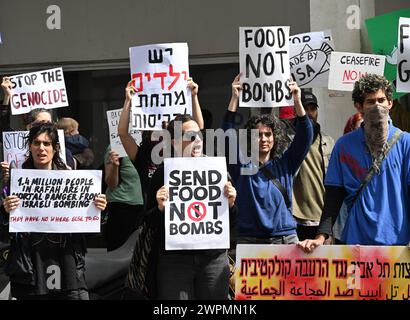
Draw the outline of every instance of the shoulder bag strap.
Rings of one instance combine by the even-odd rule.
[[[394,134],[390,140],[388,142],[387,148],[384,154],[377,161],[379,165],[380,165],[387,156],[387,155],[394,145],[400,138],[403,133],[399,128]],[[363,180],[358,190],[354,199],[353,203],[357,200],[362,191],[367,185],[369,183],[373,176],[376,171],[376,167],[374,163]]]
[[[280,181],[273,177],[273,176],[266,166],[262,166],[264,167],[260,167],[260,169],[265,176],[273,182],[273,183],[276,187],[281,193],[284,199],[287,208],[290,208],[290,201],[288,195],[288,194],[285,188],[280,182]]]

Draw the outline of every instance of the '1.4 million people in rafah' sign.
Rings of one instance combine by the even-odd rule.
[[[159,44],[140,46],[130,48],[130,54],[131,76],[133,81],[133,85],[137,94],[134,95],[132,101],[132,124],[133,128],[143,130],[160,130],[162,126],[162,121],[169,122],[174,118],[176,114],[192,114],[192,107],[191,92],[187,87],[187,82],[189,75],[188,52],[188,47],[187,43],[169,43],[167,44]]]

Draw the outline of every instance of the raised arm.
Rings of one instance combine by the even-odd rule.
[[[242,74],[238,74],[234,79],[231,86],[232,90],[231,98],[230,102],[228,106],[228,111],[235,112],[237,111],[239,100],[240,91],[242,90],[242,85],[240,82],[240,75]]]
[[[294,106],[297,116],[302,117],[306,115],[306,113],[301,101],[301,90],[297,84],[296,82],[291,79],[289,79],[288,85],[293,96],[294,100]]]
[[[10,79],[11,78],[6,76],[2,78],[2,81],[1,86],[4,94],[3,105],[8,105],[10,102],[12,86]]]
[[[131,134],[129,132],[129,125],[131,105],[132,94],[136,91],[135,90],[132,85],[130,80],[127,85],[125,92],[125,99],[122,111],[119,122],[118,129],[118,134],[125,150],[130,160],[134,161],[136,157],[138,150],[138,146]]]
[[[104,165],[105,165],[105,182],[110,189],[114,189],[118,186],[119,178],[119,165],[120,167],[119,155],[118,153],[114,151],[110,151]]]
[[[188,81],[188,89],[189,87],[191,91],[192,101],[192,115],[194,119],[197,123],[201,131],[202,130],[204,129],[204,122],[200,105],[198,97],[199,87],[192,79],[193,78],[189,78]]]

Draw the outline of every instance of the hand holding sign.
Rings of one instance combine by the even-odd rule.
[[[232,83],[232,98],[238,99],[240,95],[240,91],[242,90],[242,83],[241,85],[240,79],[241,73],[235,77],[233,82]]]
[[[158,209],[162,212],[164,212],[165,208],[165,203],[168,199],[169,195],[168,189],[164,184],[164,186],[160,188],[157,192],[156,197],[158,205]]]
[[[126,102],[129,103],[133,100],[132,99],[133,94],[137,92],[137,90],[133,84],[134,80],[130,80],[127,85],[125,90],[125,94]]]
[[[233,186],[231,182],[228,181],[225,185],[224,188],[224,195],[228,198],[228,202],[230,209],[234,205],[236,198],[236,190]]]
[[[187,87],[191,90],[191,94],[193,98],[194,97],[197,96],[199,89],[199,88],[198,84],[193,81],[192,78],[188,78],[187,81],[188,82]]]
[[[102,211],[105,210],[106,206],[107,203],[105,194],[100,194],[96,196],[94,200],[94,204],[96,207],[98,209]]]
[[[10,175],[9,177],[9,166],[8,162],[1,162],[0,165],[1,165],[2,175],[2,179],[4,183],[7,183],[9,179]]]
[[[5,76],[2,80],[1,86],[3,90],[4,96],[3,104],[6,105],[8,104],[12,93],[12,84],[10,80],[10,77]]]
[[[3,203],[6,212],[9,213],[13,210],[17,208],[20,203],[20,199],[15,195],[11,195],[11,196],[6,197]]]

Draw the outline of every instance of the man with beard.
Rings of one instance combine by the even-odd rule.
[[[349,245],[408,245],[410,238],[410,187],[410,134],[403,133],[384,158],[392,138],[399,129],[392,125],[389,112],[392,106],[392,98],[393,90],[389,81],[382,76],[370,74],[356,81],[352,95],[355,107],[363,114],[364,122],[360,128],[339,138],[333,150],[325,182],[326,193],[324,207],[319,227],[315,239],[307,239],[298,244],[306,252],[311,252],[318,246],[322,245],[327,237],[332,234],[332,226],[336,219],[343,201],[345,201],[348,211],[348,217],[342,233],[342,242]],[[375,172],[368,184],[359,190],[362,183],[372,166]]]

